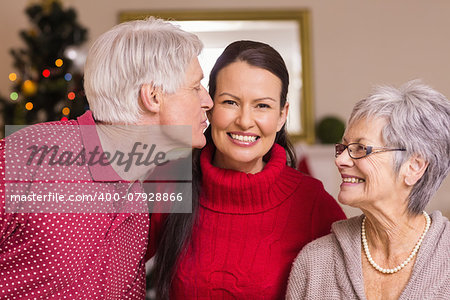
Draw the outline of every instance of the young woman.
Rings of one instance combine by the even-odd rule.
[[[297,252],[308,242],[329,233],[331,224],[346,217],[336,202],[324,189],[320,182],[295,170],[295,156],[286,133],[285,124],[288,111],[287,94],[289,79],[285,64],[278,52],[268,45],[251,41],[238,41],[229,45],[220,56],[210,74],[210,94],[214,101],[214,107],[209,113],[210,127],[207,132],[207,144],[194,164],[194,202],[193,213],[188,215],[174,214],[168,216],[152,215],[151,247],[156,254],[156,283],[158,298],[167,299],[279,299],[284,297],[289,271]]]

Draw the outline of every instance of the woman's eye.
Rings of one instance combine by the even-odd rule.
[[[235,101],[231,100],[225,100],[221,103],[225,104],[234,105],[237,103]]]
[[[270,105],[262,103],[261,103],[256,106],[259,108],[270,108]]]

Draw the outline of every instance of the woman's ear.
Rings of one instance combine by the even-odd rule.
[[[281,129],[285,123],[286,122],[289,108],[289,104],[286,100],[286,102],[284,106],[281,110],[280,117],[278,121],[277,128],[277,132],[281,130]]]
[[[143,107],[147,110],[153,113],[159,113],[161,105],[161,92],[159,88],[155,88],[152,84],[143,84],[140,91],[140,97]]]
[[[417,155],[412,155],[405,164],[405,166],[404,181],[406,185],[411,186],[415,185],[423,175],[427,168],[429,163],[422,158],[421,156]]]

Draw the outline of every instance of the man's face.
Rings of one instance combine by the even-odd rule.
[[[183,84],[175,93],[169,94],[163,93],[162,98],[160,112],[160,125],[190,125],[192,128],[192,147],[197,148],[201,148],[207,143],[203,132],[207,126],[207,122],[206,111],[212,108],[213,104],[212,100],[205,88],[200,83],[203,77],[203,72],[196,57],[190,63],[186,71],[185,80]]]

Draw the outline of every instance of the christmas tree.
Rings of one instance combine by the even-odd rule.
[[[82,114],[88,108],[82,86],[82,76],[81,71],[77,70],[73,60],[76,47],[82,44],[87,38],[87,30],[77,22],[77,16],[75,10],[71,8],[65,9],[59,0],[41,0],[27,7],[25,11],[32,24],[31,30],[21,30],[20,36],[27,48],[14,49],[10,50],[17,72],[9,74],[9,78],[13,83],[12,91],[8,97],[0,97],[0,107],[5,125],[14,125],[33,124],[39,122],[59,120],[69,118],[74,118]]]

